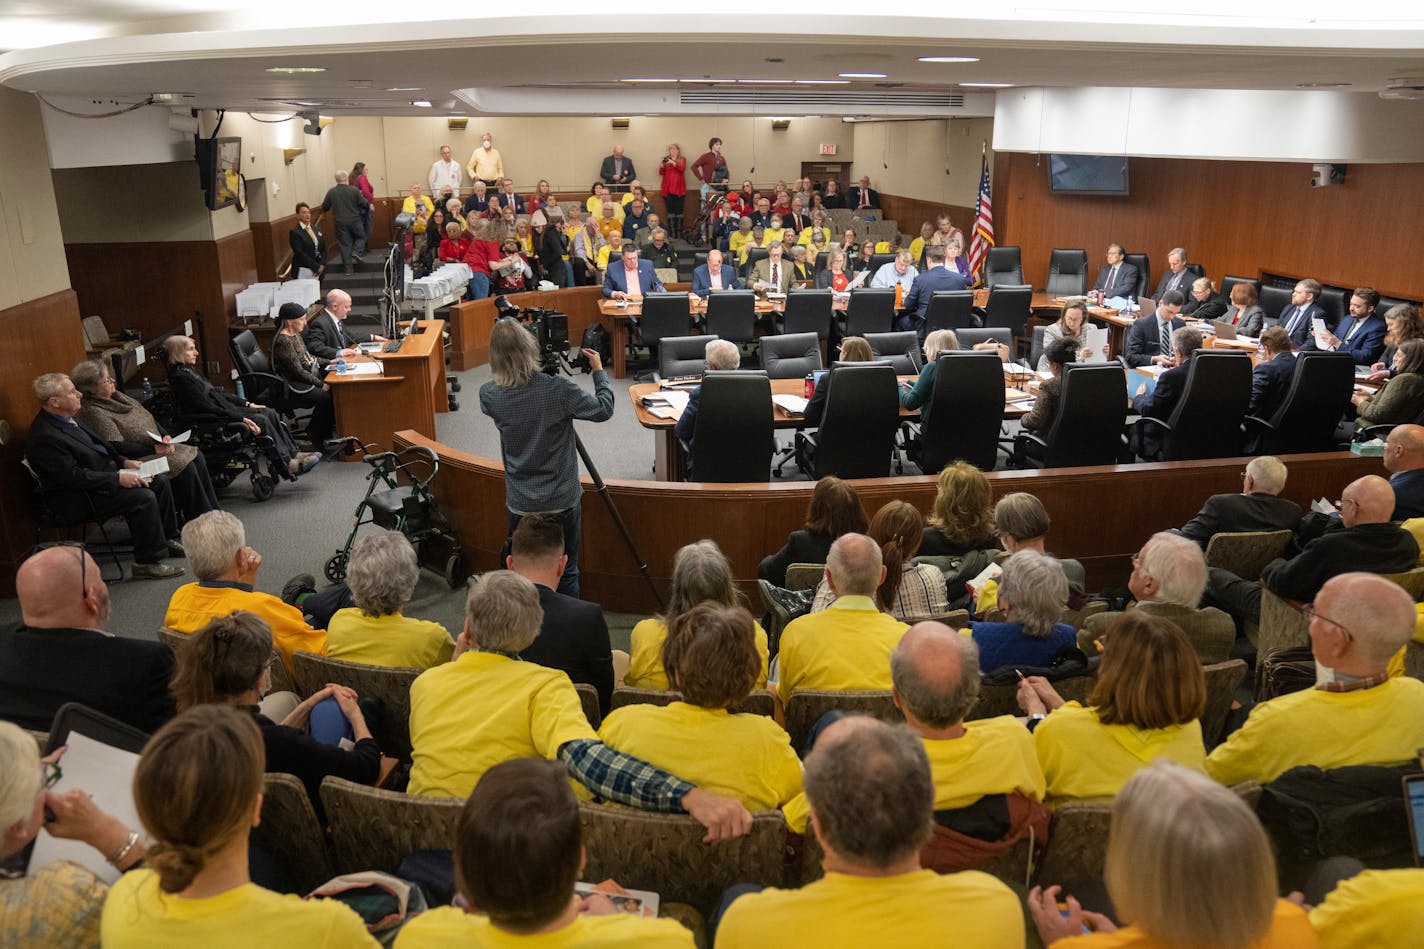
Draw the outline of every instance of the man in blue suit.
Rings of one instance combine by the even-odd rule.
[[[899,331],[915,331],[922,342],[925,335],[925,319],[930,302],[935,292],[962,290],[966,289],[966,281],[957,271],[946,268],[945,263],[946,259],[944,245],[929,245],[925,249],[926,270],[916,276],[909,292],[903,300],[904,311],[896,325]]]
[[[1283,327],[1266,327],[1259,339],[1265,357],[1254,367],[1252,377],[1252,390],[1248,408],[1248,415],[1268,420],[1280,406],[1288,393],[1296,366],[1296,357],[1291,351],[1291,340]]]
[[[1139,273],[1134,265],[1124,262],[1124,250],[1120,244],[1109,244],[1106,254],[1106,266],[1101,269],[1092,289],[1103,293],[1104,298],[1129,297],[1135,298],[1138,294]]]
[[[1395,507],[1391,519],[1397,521],[1424,516],[1424,427],[1412,424],[1403,424],[1395,427],[1387,437],[1383,461],[1385,468],[1391,473],[1389,480],[1395,496]]]
[[[652,262],[639,260],[639,252],[636,246],[630,242],[623,245],[621,251],[621,261],[610,263],[605,273],[602,296],[616,301],[631,298],[640,299],[647,294],[666,290],[657,277]]]
[[[707,262],[694,269],[692,280],[692,293],[700,297],[706,297],[714,290],[740,289],[740,285],[733,267],[724,264],[721,251],[714,248],[708,252]]]
[[[1328,321],[1325,311],[1317,302],[1322,289],[1321,283],[1312,279],[1298,281],[1292,293],[1290,305],[1284,308],[1279,316],[1274,319],[1267,317],[1265,321],[1266,327],[1278,325],[1284,328],[1289,336],[1294,348],[1299,349],[1303,348],[1312,335],[1313,320],[1317,318]]]
[[[1168,291],[1157,304],[1156,313],[1137,319],[1128,330],[1124,355],[1124,360],[1129,367],[1140,367],[1155,364],[1171,364],[1174,357],[1171,333],[1185,325],[1179,314],[1184,301],[1183,295],[1176,291]]]
[[[1349,353],[1356,365],[1369,366],[1378,360],[1384,349],[1387,327],[1382,317],[1375,313],[1381,295],[1372,288],[1362,287],[1354,290],[1349,305],[1349,317],[1343,320],[1335,330],[1318,340],[1313,332],[1302,348],[1305,352],[1318,350]]]

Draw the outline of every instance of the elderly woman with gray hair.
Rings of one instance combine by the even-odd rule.
[[[1002,622],[972,622],[969,630],[981,652],[981,668],[986,672],[1009,666],[1045,667],[1065,647],[1076,646],[1076,630],[1058,620],[1068,600],[1068,582],[1058,560],[1027,548],[1014,554],[1005,562],[998,584],[998,604],[1006,616]]]
[[[361,537],[352,548],[346,580],[356,606],[338,610],[328,623],[327,656],[343,660],[374,665],[427,669],[451,659],[455,643],[446,629],[438,623],[405,616],[401,613],[413,594],[419,573],[416,554],[407,537],[395,531],[382,531]]]
[[[83,396],[82,406],[76,417],[90,432],[111,446],[118,455],[130,458],[153,454],[168,457],[168,473],[180,522],[219,508],[214,489],[202,454],[190,444],[175,444],[144,406],[120,391],[110,370],[101,360],[80,362],[70,372],[70,379]],[[162,441],[155,442],[152,436],[161,436]]]

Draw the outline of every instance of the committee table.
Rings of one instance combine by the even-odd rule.
[[[392,432],[409,428],[431,438],[435,438],[435,414],[449,410],[445,372],[443,338],[444,320],[419,320],[412,331],[401,340],[400,350],[392,353],[379,352],[347,358],[350,365],[375,364],[380,366],[380,373],[328,373],[326,380],[331,387],[337,436],[352,436],[383,451],[392,449]]]

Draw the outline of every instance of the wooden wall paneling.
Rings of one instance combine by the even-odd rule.
[[[32,379],[46,372],[67,372],[85,356],[78,297],[72,289],[68,289],[0,311],[0,335],[7,341],[0,349],[0,416],[11,428],[9,443],[0,448],[0,596],[14,596],[14,573],[21,555],[33,545],[33,523],[30,512],[30,483],[20,463],[24,453],[29,427],[38,409],[31,387]]]
[[[205,317],[203,338],[200,342],[204,359],[209,362],[217,361],[221,367],[213,379],[220,384],[225,384],[233,367],[228,350],[229,324],[236,314],[236,294],[258,280],[251,232],[242,232],[215,242],[212,263],[216,278],[214,286],[217,292],[207,306],[201,309]]]
[[[919,236],[921,223],[928,221],[932,224],[940,213],[948,213],[953,223],[968,235],[973,221],[974,209],[960,206],[942,204],[880,192],[879,196],[883,218],[887,220],[896,220],[901,234],[906,235],[912,240]]]
[[[250,227],[254,249],[257,280],[267,282],[276,281],[280,266],[290,253],[289,231],[297,224],[296,214],[292,214],[269,222],[252,222]],[[326,236],[326,228],[322,228],[323,237],[327,240],[328,248],[332,247],[331,238]]]

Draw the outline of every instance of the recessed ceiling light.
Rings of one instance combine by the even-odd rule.
[[[295,74],[318,73],[322,73],[326,71],[326,67],[286,66],[268,67],[266,71],[270,73]]]
[[[679,83],[701,83],[712,84],[716,83],[727,84],[735,83],[738,80],[727,78],[681,78],[675,81]]]
[[[432,104],[429,100],[417,99],[419,100],[412,100],[410,104],[415,107],[422,108],[431,108]]]
[[[383,90],[386,92],[390,92],[394,93],[399,92],[421,91],[423,87],[390,87]]]
[[[838,74],[841,78],[848,79],[882,79],[886,78],[886,74],[877,72],[842,72]]]
[[[794,80],[794,84],[849,84],[850,80],[838,79],[817,79],[813,80]]]
[[[961,82],[957,84],[962,87],[983,88],[1003,88],[1012,87],[1014,83],[988,82]]]
[[[618,81],[628,83],[670,83],[678,81],[672,78],[623,78]]]
[[[1303,89],[1333,89],[1346,87],[1352,85],[1347,82],[1303,82],[1297,84],[1297,87]]]
[[[771,79],[762,78],[758,79],[737,79],[738,84],[792,84],[795,80],[785,79]]]
[[[926,63],[971,63],[980,61],[978,57],[966,56],[925,56],[917,58],[919,62]]]

